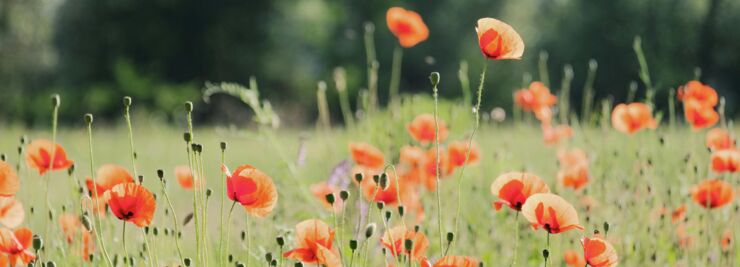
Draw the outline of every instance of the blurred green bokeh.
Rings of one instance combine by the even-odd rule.
[[[385,26],[385,11],[392,6],[402,6],[420,13],[430,28],[430,39],[404,52],[401,86],[402,93],[429,91],[427,76],[433,70],[442,75],[441,94],[448,98],[461,98],[457,73],[461,61],[469,62],[471,83],[474,87],[484,60],[477,46],[474,27],[479,17],[494,17],[506,21],[520,32],[527,46],[523,61],[491,63],[484,103],[486,109],[498,106],[511,108],[511,91],[520,87],[526,72],[538,80],[537,63],[540,51],[549,52],[549,72],[553,91],[558,91],[564,64],[572,64],[575,75],[571,97],[578,111],[589,59],[597,59],[599,68],[595,84],[596,97],[624,101],[630,81],[638,81],[638,64],[631,45],[634,37],[641,36],[653,80],[658,90],[658,107],[665,109],[670,90],[694,78],[695,67],[701,67],[701,80],[713,86],[728,99],[728,114],[736,114],[740,98],[740,36],[736,28],[740,23],[740,2],[727,0],[624,0],[620,1],[558,0],[509,1],[497,0],[421,1],[231,0],[209,2],[189,0],[0,0],[0,121],[37,125],[48,121],[49,95],[55,91],[62,95],[61,119],[80,123],[81,113],[92,112],[99,118],[120,119],[121,96],[134,96],[136,108],[171,120],[184,100],[200,100],[200,93],[206,81],[248,82],[250,76],[257,76],[263,96],[271,101],[289,125],[307,124],[316,117],[315,91],[318,80],[331,81],[333,68],[341,66],[347,70],[351,100],[363,88],[367,87],[365,48],[363,44],[364,23],[375,23],[375,41],[380,65],[379,84],[381,103],[386,103],[392,54],[397,42]],[[248,121],[248,109],[229,97],[216,97],[210,105],[198,105],[199,117],[215,123],[239,123]],[[330,81],[329,101],[334,116],[339,118],[339,104]],[[644,89],[641,84],[637,95],[642,95]]]

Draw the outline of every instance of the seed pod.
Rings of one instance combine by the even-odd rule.
[[[329,193],[331,194],[326,194],[325,196],[325,200],[331,205],[333,205],[335,201],[335,197],[334,197],[333,193]]]
[[[84,120],[88,125],[93,123],[93,115],[89,113],[88,113],[84,115]]]
[[[358,241],[353,239],[351,240],[349,240],[349,246],[352,251],[356,250],[358,246]]]
[[[160,180],[163,179],[164,175],[164,171],[161,169],[159,169],[155,172],[157,172],[157,175]]]
[[[59,94],[53,94],[51,97],[52,102],[52,106],[55,107],[59,107],[61,103],[60,96]]]
[[[363,174],[361,173],[356,173],[354,179],[355,177],[355,180],[359,183],[361,183],[363,179]]]
[[[373,223],[372,223],[368,225],[367,226],[365,230],[365,237],[368,238],[372,237],[375,231],[376,225]]]
[[[191,262],[192,262],[191,258],[190,258],[187,257],[183,259],[185,266],[191,266]]]
[[[345,190],[341,190],[339,196],[340,194],[340,199],[343,199],[341,200],[346,201],[349,197],[349,192]]]
[[[279,247],[280,245],[280,247],[284,246],[284,238],[282,237],[278,237],[277,236],[276,241]]]
[[[407,251],[411,251],[413,247],[413,240],[409,239],[406,239],[404,242],[405,248]]]
[[[36,235],[33,235],[33,240],[32,244],[35,251],[36,251],[40,250],[43,246],[43,240],[40,236]]]
[[[446,236],[446,239],[448,243],[451,243],[454,239],[454,233],[450,232],[448,232]]]
[[[220,147],[222,151],[226,150],[227,146],[227,143],[223,141],[221,142],[220,143]]]

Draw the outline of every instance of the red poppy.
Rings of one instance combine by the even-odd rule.
[[[37,258],[30,250],[31,244],[32,244],[33,234],[30,229],[24,227],[15,230],[15,231],[5,228],[0,228],[0,251],[7,254],[10,267],[11,266],[15,266],[19,263],[25,266]]]
[[[427,260],[423,260],[421,266],[424,267],[478,267],[478,260],[472,257],[466,256],[444,256],[443,258],[439,259],[436,263],[432,264]]]
[[[352,157],[356,164],[373,169],[379,169],[384,167],[385,161],[383,153],[377,148],[367,143],[360,142],[362,143],[350,143],[349,147]]]
[[[519,34],[509,25],[496,19],[490,18],[482,18],[478,20],[476,30],[479,42],[479,46],[482,52],[488,59],[495,60],[517,59],[521,59],[525,46]]]
[[[713,128],[707,132],[706,137],[706,146],[714,151],[719,150],[734,148],[735,147],[735,143],[729,132],[727,130],[720,128]]]
[[[412,47],[428,38],[429,34],[429,30],[419,14],[413,11],[407,10],[400,7],[393,7],[388,10],[386,16],[387,25],[390,30],[399,40],[400,45],[406,48]]]
[[[102,196],[107,191],[119,184],[128,183],[134,183],[134,178],[124,167],[113,164],[105,164],[98,168],[94,182],[89,176],[86,180],[86,185],[89,192],[91,192],[91,197],[95,197]],[[95,192],[97,188],[97,195]]]
[[[657,123],[652,116],[652,110],[648,105],[641,103],[633,103],[629,104],[620,104],[615,107],[612,113],[612,125],[615,129],[624,133],[633,134],[644,128],[653,129],[657,127]]]
[[[337,247],[333,246],[335,232],[325,223],[319,220],[311,219],[302,222],[296,225],[296,235],[297,247],[284,253],[283,257],[295,260],[300,261],[306,264],[319,264],[328,267],[338,267],[342,266],[338,249]]]
[[[274,209],[278,199],[278,194],[274,184],[269,176],[261,171],[250,165],[242,165],[231,174],[226,166],[222,166],[222,169],[225,173],[227,177],[227,192],[229,199],[240,203],[245,208],[248,213],[260,218],[265,217]]]
[[[472,149],[468,149],[469,142],[461,141],[453,141],[448,144],[447,150],[449,159],[451,165],[455,167],[460,167],[466,164],[466,159],[468,164],[474,164],[478,162],[480,153],[474,142],[472,145]],[[468,155],[468,150],[469,152],[469,158]]]
[[[117,218],[126,222],[130,222],[140,227],[149,226],[153,218],[156,208],[156,202],[152,193],[143,186],[135,183],[123,183],[115,186],[106,192],[104,197],[109,205],[111,211]]]
[[[557,98],[555,95],[551,94],[549,89],[543,83],[538,81],[535,81],[530,83],[529,87],[526,89],[517,90],[514,95],[514,102],[521,108],[525,111],[535,111],[541,108],[546,107],[550,107],[554,106],[557,102]]]
[[[425,152],[422,148],[414,146],[407,145],[400,148],[400,155],[398,167],[398,171],[401,177],[401,180],[405,181],[411,184],[421,184],[424,173],[423,167],[425,158]]]
[[[430,191],[436,190],[437,182],[437,168],[439,165],[439,171],[440,179],[447,177],[453,173],[456,167],[451,163],[449,155],[443,148],[440,148],[439,155],[439,162],[437,162],[437,148],[432,148],[426,151],[423,163],[423,179],[427,189]]]
[[[188,166],[181,165],[175,167],[175,175],[177,179],[178,182],[183,189],[185,189],[189,190],[194,188],[194,179],[193,174]]]
[[[396,257],[401,254],[411,255],[412,259],[417,261],[422,260],[425,256],[430,242],[424,233],[406,229],[404,226],[396,226],[387,231],[386,232],[381,239],[381,243],[386,249],[390,251],[393,256]],[[411,250],[405,249],[405,240],[412,240],[412,246]]]
[[[557,195],[549,193],[538,193],[529,197],[522,207],[521,211],[524,216],[531,224],[535,230],[541,227],[550,234],[555,234],[574,229],[585,229],[579,223],[578,215],[574,207],[564,199]]]
[[[42,175],[48,171],[53,170],[64,170],[73,165],[73,161],[67,159],[66,152],[59,143],[55,144],[49,140],[39,139],[40,140],[35,140],[28,145],[26,149],[26,160],[28,165],[38,170],[40,175]],[[52,153],[54,158],[52,165]]]
[[[566,264],[567,265],[571,267],[582,267],[586,266],[586,262],[584,258],[577,252],[574,250],[566,250],[564,253],[564,260]]]
[[[714,107],[701,105],[701,102],[692,99],[684,101],[684,113],[686,121],[690,123],[695,130],[712,127],[714,125],[719,121],[719,115],[714,109]]]
[[[736,149],[726,149],[722,150],[716,151],[711,154],[711,166],[713,171],[717,173],[732,173],[740,171],[740,150]]]
[[[717,179],[707,179],[692,188],[691,192],[694,202],[706,208],[712,209],[721,207],[729,203],[733,200],[735,192],[731,184]]]
[[[14,196],[18,191],[20,187],[20,182],[17,175],[13,169],[11,165],[3,161],[0,161],[0,196]]]
[[[617,266],[618,262],[618,257],[616,251],[612,245],[607,241],[598,235],[593,236],[595,237],[589,238],[586,237],[581,240],[584,250],[584,257],[589,266],[596,267],[610,267]]]
[[[412,121],[406,125],[407,131],[411,135],[413,139],[419,142],[423,145],[436,142],[435,135],[438,127],[439,137],[439,142],[444,142],[448,135],[448,130],[446,125],[443,120],[438,118],[436,123],[437,127],[435,127],[435,117],[431,114],[420,114]]]
[[[702,106],[706,106],[713,107],[717,105],[719,97],[716,91],[712,87],[705,85],[698,81],[692,80],[694,81],[689,81],[685,86],[679,87],[677,95],[678,99],[685,102],[691,100],[699,102]]]
[[[13,197],[0,197],[0,224],[8,228],[15,228],[22,224],[25,217],[25,211],[22,204]]]
[[[522,206],[525,204],[530,196],[539,193],[546,193],[550,192],[549,188],[541,178],[533,174],[516,172],[509,172],[501,175],[491,184],[491,193],[500,200],[494,202],[493,205],[496,210],[500,210],[503,205],[508,205],[512,210],[521,211]]]

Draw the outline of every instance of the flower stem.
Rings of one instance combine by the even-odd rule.
[[[436,156],[435,161],[435,170],[436,188],[437,210],[437,215],[438,231],[440,250],[444,249],[442,217],[441,192],[440,191],[441,174],[440,167],[440,142],[439,138],[438,99],[438,92],[437,83],[433,81],[434,114],[435,142],[435,152]]]
[[[179,222],[174,208],[167,192],[166,187],[166,186],[163,179],[160,180],[161,184],[163,193],[165,197],[165,199],[172,213],[173,219],[173,223],[175,234],[173,235],[174,237],[177,250],[182,265],[185,265],[184,261],[184,257],[181,249],[179,233],[180,233],[179,226]]]
[[[126,223],[127,222],[123,221],[122,238],[122,242],[124,253],[124,261],[126,264],[126,266],[131,266],[130,261],[130,257],[126,244]]]
[[[93,215],[93,227],[96,232],[95,236],[97,240],[97,242],[100,246],[107,264],[111,267],[115,266],[113,265],[102,238],[102,230],[99,228],[102,227],[97,209],[98,209],[99,205],[100,197],[98,191],[97,183],[93,183],[93,189],[94,199],[91,200],[91,212]],[[92,136],[92,117],[91,113],[86,115],[87,125],[88,141],[89,145],[90,165],[90,172],[92,177],[94,174],[94,158]]]
[[[399,103],[399,87],[402,63],[403,50],[400,46],[396,45],[395,50],[394,48],[392,67],[391,77],[389,91],[389,106],[392,108],[397,108]]]
[[[518,210],[515,216],[515,236],[516,236],[514,248],[514,253],[511,265],[509,266],[511,267],[516,266],[517,256],[518,252],[519,240],[520,239],[519,232],[518,218],[520,213]]]

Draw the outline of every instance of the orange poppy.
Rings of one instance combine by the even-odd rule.
[[[267,216],[275,207],[278,199],[278,194],[275,186],[269,176],[261,171],[250,165],[244,165],[240,166],[231,174],[227,167],[222,165],[222,169],[225,173],[227,177],[227,192],[229,199],[240,203],[246,210],[251,215],[262,218]]]
[[[685,86],[679,87],[677,95],[678,99],[685,102],[690,101],[695,101],[699,102],[702,106],[706,106],[713,107],[717,105],[719,97],[716,91],[712,87],[705,85],[698,81],[692,80],[694,81],[689,81]]]
[[[562,150],[558,152],[558,158],[560,166],[560,169],[558,173],[558,179],[563,186],[572,188],[575,190],[580,190],[589,182],[589,171],[588,160],[585,152],[580,149],[573,149],[571,150]]]
[[[30,229],[24,227],[15,230],[15,231],[5,228],[0,228],[0,252],[6,253],[8,256],[9,266],[16,266],[19,262],[23,265],[27,265],[37,257],[29,250],[32,244],[33,234]]]
[[[414,184],[420,184],[423,174],[423,166],[425,158],[425,152],[422,148],[414,146],[407,145],[400,148],[400,156],[399,160],[398,171],[400,175],[402,180]]]
[[[22,224],[25,216],[25,212],[21,203],[12,197],[0,197],[0,224],[6,227],[11,228],[15,228]]]
[[[437,159],[437,152],[436,148],[430,148],[425,154],[423,166],[423,179],[427,189],[430,191],[436,190],[437,182],[436,175],[437,177],[437,166],[439,166],[440,179],[447,177],[453,173],[455,169],[450,160],[449,153],[442,148],[440,148],[439,155],[439,165]]]
[[[81,205],[84,211],[85,210],[95,214],[103,218],[106,216],[107,210],[107,204],[103,194],[98,197],[83,197]]]
[[[577,252],[574,250],[566,250],[564,253],[564,261],[568,266],[573,267],[582,267],[586,266],[586,262],[584,258]]]
[[[733,200],[735,192],[731,184],[717,179],[707,179],[692,188],[691,192],[694,202],[706,208],[712,209],[721,207],[729,203]]]
[[[726,149],[724,150],[715,151],[711,155],[711,166],[713,171],[717,173],[732,173],[740,171],[740,150],[736,149]]]
[[[342,211],[343,201],[339,196],[339,190],[334,187],[326,182],[319,182],[321,183],[314,184],[310,186],[310,190],[313,195],[318,199],[327,210],[332,210],[337,213]],[[325,197],[329,194],[334,194],[334,204],[329,203]]]
[[[86,180],[86,185],[89,192],[91,192],[91,197],[95,197],[102,196],[107,191],[119,184],[128,183],[134,183],[134,178],[124,167],[113,164],[105,164],[98,168],[94,182],[89,176]],[[97,194],[94,192],[97,188]]]
[[[550,234],[555,234],[574,229],[585,229],[579,223],[578,215],[574,207],[563,198],[557,195],[549,193],[539,193],[530,196],[524,204],[521,209],[523,215],[531,224],[535,230],[541,227]]]
[[[726,252],[730,251],[732,249],[733,239],[733,235],[732,231],[728,230],[724,231],[721,237],[720,243],[723,251]]]
[[[424,233],[411,230],[407,230],[404,226],[396,226],[387,231],[386,232],[381,239],[381,244],[389,250],[394,257],[396,257],[401,254],[412,255],[410,256],[413,260],[420,261],[425,257],[430,242]],[[412,246],[411,250],[407,250],[405,247],[405,240],[412,240]]]
[[[706,146],[712,150],[720,150],[734,148],[735,143],[730,134],[727,130],[720,128],[713,128],[707,132],[706,137]]]
[[[370,168],[375,169],[379,169],[384,167],[385,161],[383,153],[377,148],[367,143],[361,142],[359,143],[350,143],[349,147],[352,157],[356,164]]]
[[[551,107],[557,103],[557,98],[555,95],[551,94],[549,89],[542,82],[536,81],[532,81],[527,89],[521,89],[516,91],[514,95],[514,102],[521,108],[525,111],[534,111],[543,107]]]
[[[616,251],[613,246],[599,235],[596,235],[591,238],[584,237],[581,241],[584,249],[584,257],[589,266],[596,267],[610,267],[617,266],[618,262],[618,257]]]
[[[615,107],[612,113],[612,125],[615,129],[624,133],[633,134],[644,128],[656,129],[657,123],[652,116],[652,110],[648,105],[641,103],[632,103],[630,104],[620,104]]]
[[[523,206],[528,200],[530,196],[539,193],[546,193],[550,192],[549,188],[545,182],[539,177],[533,174],[517,172],[509,172],[501,175],[495,179],[491,186],[491,193],[500,200],[494,202],[493,205],[496,210],[500,210],[503,205],[508,205],[512,210],[521,211]]]
[[[477,258],[466,256],[444,256],[443,258],[439,259],[436,263],[432,264],[427,260],[423,260],[421,266],[424,267],[475,267],[479,266]]]
[[[13,169],[11,165],[3,161],[0,161],[0,196],[14,196],[18,191],[20,187],[20,182],[17,175]]]
[[[546,123],[543,123],[541,127],[543,131],[543,140],[546,145],[553,145],[559,143],[561,140],[569,138],[573,136],[573,132],[571,127],[567,125],[560,125],[553,127]]]
[[[525,46],[519,34],[509,25],[496,19],[490,18],[482,18],[478,20],[476,30],[478,36],[479,46],[482,52],[488,59],[495,60],[517,59],[521,59]]]
[[[415,213],[416,222],[420,222],[424,216],[424,212],[419,193],[412,183],[401,179],[397,179],[393,174],[389,173],[387,177],[387,184],[385,189],[381,188],[379,184],[377,184],[373,181],[372,176],[368,176],[367,172],[362,182],[362,192],[366,200],[373,203],[382,202],[388,206],[397,206],[400,204],[404,206],[407,213]]]
[[[413,11],[404,9],[400,7],[393,7],[388,10],[386,16],[387,25],[390,30],[399,40],[400,45],[406,48],[410,48],[427,39],[429,35],[429,30],[419,14]]]
[[[543,129],[545,127],[551,127],[552,120],[553,114],[552,109],[549,107],[540,107],[534,110],[534,114],[536,119],[539,120],[542,125]]]
[[[672,220],[673,223],[677,223],[683,221],[686,216],[687,205],[683,204],[671,212],[671,216]]]
[[[678,238],[678,242],[681,248],[688,249],[692,247],[694,243],[694,237],[688,234],[686,230],[686,225],[683,223],[681,223],[676,227],[675,232]]]
[[[66,241],[69,245],[73,245],[76,237],[81,237],[80,242],[79,249],[75,251],[83,260],[87,261],[89,260],[89,256],[94,250],[94,244],[92,239],[92,235],[83,225],[77,215],[69,213],[64,213],[59,218],[60,229],[61,228],[65,236]]]
[[[53,170],[63,170],[68,168],[73,165],[73,161],[67,159],[66,152],[59,143],[55,144],[51,141],[43,139],[39,139],[31,142],[26,149],[26,161],[29,166],[38,170],[40,175],[42,175],[48,171]],[[54,151],[54,161],[50,160]]]
[[[468,147],[469,142],[459,141],[453,141],[448,144],[447,150],[449,159],[451,165],[455,167],[460,167],[466,164],[466,159],[468,164],[474,164],[478,162],[480,153],[474,142],[472,145],[472,149],[469,150]],[[469,158],[468,155],[468,151],[470,151]]]
[[[435,132],[437,131],[435,127],[435,117],[431,114],[421,114],[417,116],[416,115],[415,119],[406,125],[407,130],[413,139],[419,142],[423,145],[436,142],[435,137]],[[437,121],[437,126],[439,134],[439,142],[444,142],[448,135],[448,130],[446,124],[442,119],[438,118]]]
[[[183,189],[193,189],[194,185],[194,179],[193,174],[188,166],[181,165],[175,167],[175,175],[177,179],[178,182]]]
[[[126,222],[130,222],[140,227],[144,227],[150,225],[156,209],[156,202],[152,193],[143,186],[135,183],[123,183],[115,186],[106,192],[104,197],[109,205],[111,211],[117,218]]]
[[[338,249],[336,246],[333,246],[335,231],[322,221],[314,219],[302,221],[296,225],[296,234],[297,248],[284,253],[283,257],[295,260],[300,261],[306,264],[315,264],[324,265],[328,267],[338,267],[342,266]]]
[[[705,106],[701,104],[701,102],[692,99],[684,101],[684,113],[686,121],[690,123],[695,130],[711,127],[716,124],[719,120],[719,114],[715,111],[713,107],[709,106]]]

